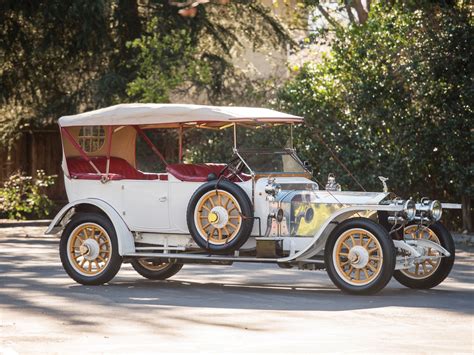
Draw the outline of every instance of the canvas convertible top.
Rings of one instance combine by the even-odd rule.
[[[184,125],[198,125],[202,124],[213,127],[220,127],[235,123],[249,124],[264,123],[302,123],[304,118],[264,108],[220,106],[209,106],[185,104],[149,104],[133,103],[131,104],[121,104],[105,108],[74,115],[64,116],[59,119],[59,123],[60,127],[106,125],[115,126],[136,125],[162,127],[170,128],[177,127]]]

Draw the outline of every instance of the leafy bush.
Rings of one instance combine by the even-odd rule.
[[[37,170],[35,177],[27,176],[20,172],[13,175],[5,182],[3,188],[0,188],[0,215],[4,214],[10,219],[24,219],[28,217],[33,217],[42,218],[48,216],[53,205],[52,201],[48,198],[45,192],[48,187],[54,184],[54,179],[58,176],[54,175],[46,175],[43,170]]]
[[[321,180],[331,171],[335,171],[346,188],[358,188],[345,172],[338,167],[318,137],[322,137],[367,189],[382,189],[377,175],[389,176],[391,190],[407,197],[416,192],[424,196],[457,202],[462,195],[472,195],[472,166],[473,83],[472,78],[474,62],[472,40],[474,36],[473,20],[465,9],[454,7],[441,7],[435,4],[427,4],[417,9],[402,5],[390,6],[379,4],[372,8],[368,21],[362,25],[353,25],[336,31],[330,52],[321,63],[309,63],[302,67],[296,76],[279,94],[281,109],[306,117],[306,125],[296,136],[301,152],[322,173]]]

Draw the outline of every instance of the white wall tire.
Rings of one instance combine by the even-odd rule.
[[[325,264],[329,276],[336,286],[346,293],[357,294],[373,294],[383,289],[390,280],[393,274],[395,266],[395,247],[387,232],[383,227],[371,220],[364,218],[354,218],[343,222],[337,226],[328,238],[325,249]]]
[[[213,253],[219,254],[230,253],[240,248],[248,239],[253,227],[253,209],[249,198],[243,189],[234,183],[226,180],[220,181],[211,181],[200,186],[192,196],[188,205],[187,212],[187,220],[188,228],[194,240],[200,247]]]
[[[80,284],[89,285],[99,285],[110,281],[116,274],[119,270],[122,262],[122,258],[118,252],[118,244],[115,230],[109,219],[103,215],[95,213],[81,213],[74,215],[64,230],[60,242],[60,256],[63,267],[70,277]]]

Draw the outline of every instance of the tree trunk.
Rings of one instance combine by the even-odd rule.
[[[367,9],[369,5],[367,5],[366,9],[362,3],[362,0],[352,0],[351,5],[356,11],[358,19],[360,24],[362,24],[366,22],[368,18],[368,9]],[[369,4],[370,4],[370,0],[366,0],[366,4]]]
[[[126,42],[134,39],[140,37],[141,33],[141,23],[139,14],[138,9],[138,5],[137,0],[119,0],[118,5],[116,12],[116,17],[118,21],[118,31],[120,35],[119,38],[124,39],[120,44],[124,50]]]
[[[462,207],[462,227],[463,231],[473,232],[473,227],[471,209],[471,199],[469,195],[464,195],[461,197]]]
[[[344,2],[345,6],[348,16],[349,19],[351,23],[354,23],[355,21],[355,19],[353,15],[351,6],[350,5],[350,0],[345,0]]]

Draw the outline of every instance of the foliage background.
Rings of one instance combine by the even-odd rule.
[[[357,185],[333,159],[336,153],[367,190],[380,189],[379,175],[390,177],[389,184],[395,192],[406,197],[428,196],[446,201],[463,202],[469,221],[472,195],[473,147],[473,31],[472,6],[467,1],[380,1],[340,0],[338,8],[332,10],[319,0],[295,1],[293,12],[296,18],[284,21],[274,16],[258,1],[244,0],[216,1],[195,7],[188,1],[146,0],[101,0],[33,2],[5,0],[0,5],[0,144],[4,147],[12,144],[23,131],[53,125],[58,116],[102,107],[121,102],[167,102],[184,99],[198,103],[224,104],[273,107],[306,117],[306,124],[295,132],[297,149],[314,166],[317,180],[324,182],[328,172],[335,172],[345,189],[358,189]],[[234,65],[236,48],[248,46],[269,53],[276,51],[297,52],[309,45],[327,49],[318,58],[292,68],[293,74],[285,84],[282,78],[254,78]],[[229,159],[229,141],[227,132],[195,131],[186,133],[187,161],[212,161]],[[302,42],[296,44],[286,25],[307,26],[300,19],[317,13],[328,24],[310,33]],[[271,141],[284,143],[284,136],[263,130],[258,132],[245,132],[243,139],[253,145],[264,145]],[[154,139],[176,156],[176,148],[169,148],[172,137],[158,134]],[[193,15],[183,17],[184,11]]]

